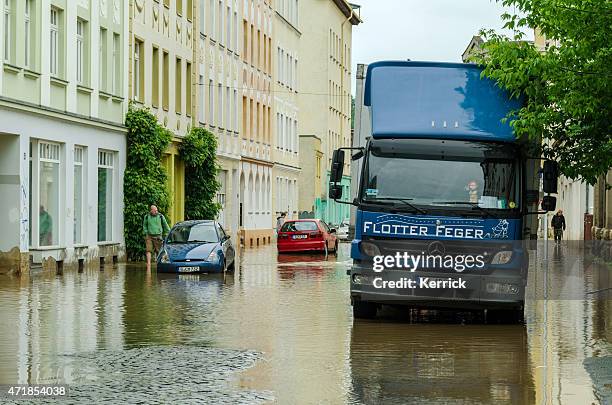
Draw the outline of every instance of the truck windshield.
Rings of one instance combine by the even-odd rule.
[[[366,164],[361,198],[364,202],[387,204],[395,202],[414,207],[453,207],[453,209],[511,210],[519,208],[519,176],[517,150],[513,145],[487,142],[473,142],[449,140],[409,139],[372,140],[370,146]]]

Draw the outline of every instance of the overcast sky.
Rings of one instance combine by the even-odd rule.
[[[502,23],[500,17],[505,8],[493,0],[350,0],[351,3],[361,5],[361,17],[364,22],[353,28],[353,72],[356,72],[356,63],[369,63],[379,60],[397,60],[408,59],[415,60],[461,62],[461,55],[472,37],[482,28],[501,29]],[[532,40],[533,34],[529,31],[527,38]]]

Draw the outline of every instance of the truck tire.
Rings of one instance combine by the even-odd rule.
[[[377,313],[377,305],[373,303],[360,301],[353,301],[353,314],[355,319],[372,319],[376,317]]]

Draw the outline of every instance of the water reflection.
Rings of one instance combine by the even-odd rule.
[[[545,262],[540,254],[532,254],[533,267],[529,281],[526,326],[480,324],[478,319],[448,318],[427,311],[411,318],[401,311],[389,311],[377,322],[352,322],[346,269],[349,264],[347,243],[342,245],[338,257],[315,254],[277,255],[273,246],[243,251],[235,275],[179,275],[146,273],[143,266],[121,265],[75,272],[67,271],[61,276],[45,273],[22,278],[0,277],[0,384],[61,382],[81,386],[80,392],[100,390],[93,400],[104,398],[101,387],[112,380],[106,373],[114,368],[124,377],[146,367],[148,382],[171,366],[179,370],[209,370],[211,375],[223,375],[224,381],[201,380],[189,390],[212,389],[218,395],[246,402],[266,397],[280,403],[515,403],[559,404],[600,403],[612,385],[610,338],[612,317],[611,282],[609,267],[575,253],[570,246],[552,247]],[[252,396],[237,396],[217,387],[231,387]],[[146,389],[133,386],[135,399]],[[206,362],[180,363],[205,356]],[[172,364],[162,360],[174,355]],[[138,384],[138,378],[130,378],[130,384]]]
[[[356,321],[352,328],[350,356],[352,376],[352,400],[361,403],[488,403],[530,404],[536,400],[528,356],[528,341],[525,326],[458,325],[404,324]]]

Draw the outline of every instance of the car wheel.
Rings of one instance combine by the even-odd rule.
[[[372,319],[376,317],[377,313],[377,305],[373,303],[369,302],[357,301],[353,301],[353,314],[355,319]]]
[[[235,270],[235,261],[234,259],[228,268],[227,268],[226,272],[229,273],[233,274]]]
[[[337,254],[338,248],[338,242],[336,239],[336,242],[335,242],[333,250],[330,250],[331,253],[336,254]]]

